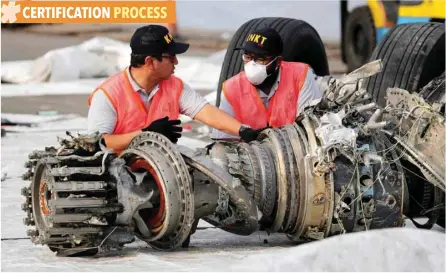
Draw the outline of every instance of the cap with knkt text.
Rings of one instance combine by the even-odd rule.
[[[283,46],[283,42],[281,37],[277,31],[268,27],[266,27],[261,29],[255,30],[249,33],[246,38],[242,46],[235,49],[238,50],[244,50],[245,52],[268,56],[278,56],[282,54]]]

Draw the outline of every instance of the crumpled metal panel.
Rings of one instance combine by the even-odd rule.
[[[387,107],[392,110],[385,114],[385,118],[391,120],[395,123],[400,125],[398,130],[393,137],[405,151],[409,160],[419,167],[425,176],[444,192],[446,188],[445,167],[446,162],[445,159],[445,117],[441,114],[417,94],[412,94],[405,90],[397,88],[389,88],[387,91]]]
[[[218,218],[209,216],[204,218],[203,219],[229,232],[241,235],[249,235],[258,229],[257,214],[257,209],[253,199],[242,185],[238,179],[234,179],[229,173],[216,165],[208,158],[200,154],[197,154],[192,150],[184,146],[178,145],[178,149],[184,157],[187,164],[199,170],[208,176],[229,195],[229,200],[235,207],[237,215],[230,215],[234,217],[232,222],[225,221],[227,219],[222,219],[223,221],[217,221]]]

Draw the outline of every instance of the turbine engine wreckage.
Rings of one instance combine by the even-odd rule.
[[[34,243],[47,245],[62,255],[90,255],[122,247],[138,238],[159,250],[172,250],[187,244],[190,234],[194,232],[200,218],[228,232],[240,235],[249,235],[260,229],[285,234],[293,242],[316,240],[343,233],[402,226],[410,207],[409,190],[406,179],[408,174],[399,160],[403,157],[416,165],[435,189],[432,202],[438,207],[444,200],[444,160],[438,155],[426,153],[444,139],[444,119],[437,108],[426,102],[419,95],[398,89],[389,89],[386,108],[378,107],[366,92],[358,87],[361,80],[380,71],[381,63],[376,60],[338,80],[330,77],[324,78],[326,90],[323,98],[306,107],[295,123],[281,128],[269,128],[263,131],[257,140],[250,143],[230,142],[216,142],[203,149],[192,150],[184,146],[171,144],[164,136],[147,131],[135,138],[126,150],[119,154],[99,148],[100,134],[84,135],[60,140],[61,148],[48,147],[43,151],[32,152],[26,165],[30,169],[23,176],[23,180],[31,180],[31,185],[21,190],[26,199],[22,207],[27,214],[24,224],[33,227],[27,232]],[[432,212],[435,222],[439,215]]]

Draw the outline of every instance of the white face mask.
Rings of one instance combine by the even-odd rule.
[[[267,66],[274,62],[276,58],[274,58],[271,62],[265,65],[259,64],[254,62],[254,60],[251,61],[245,64],[244,67],[245,74],[248,80],[254,85],[258,85],[262,83],[267,77]]]

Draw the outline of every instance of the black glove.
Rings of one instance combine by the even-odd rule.
[[[181,120],[169,120],[167,116],[166,117],[153,121],[149,126],[141,130],[144,131],[150,131],[154,132],[159,133],[167,137],[173,143],[177,143],[178,139],[181,137],[181,133],[183,129],[181,126],[175,126],[181,124]]]
[[[239,135],[240,137],[243,141],[248,143],[257,139],[258,135],[264,130],[271,127],[267,127],[259,129],[256,130],[249,127],[244,126],[240,126],[242,127],[239,130]]]

